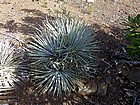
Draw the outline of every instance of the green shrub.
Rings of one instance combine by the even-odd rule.
[[[83,21],[72,19],[74,18],[69,18],[65,16],[61,16],[55,18],[51,20],[46,19],[43,23],[44,25],[39,28],[37,28],[37,32],[38,33],[33,36],[32,35],[32,40],[28,45],[28,53],[31,60],[31,66],[32,68],[31,73],[32,73],[31,77],[34,83],[35,83],[36,91],[37,89],[40,93],[44,93],[46,92],[50,94],[51,95],[62,96],[64,92],[65,93],[71,92],[75,87],[76,81],[81,81],[88,78],[91,78],[98,63],[97,56],[99,51],[97,46],[97,42],[95,40],[95,35],[93,34],[93,30],[89,27],[85,26]]]
[[[140,57],[140,14],[138,14],[138,15],[133,18],[134,17],[128,16],[128,20],[126,22],[125,20],[125,25],[128,26],[127,31],[128,29],[128,34],[126,35],[127,39],[131,42],[130,43],[127,47],[127,50],[130,55],[136,56]]]

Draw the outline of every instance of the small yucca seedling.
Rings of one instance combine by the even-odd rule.
[[[36,90],[37,90],[42,93],[46,92],[52,95],[61,96],[62,96],[62,93],[66,93],[71,91],[75,88],[76,81],[81,81],[86,78],[90,78],[95,71],[94,70],[98,63],[97,59],[96,59],[98,52],[97,42],[95,40],[95,35],[93,35],[93,30],[89,27],[85,25],[83,21],[72,19],[74,18],[69,18],[65,16],[55,17],[54,19],[49,21],[48,18],[43,22],[44,25],[38,29],[37,27],[37,32],[38,33],[33,36],[32,35],[32,40],[28,45],[28,53],[32,63],[32,69],[31,71],[32,75],[31,77],[35,84]]]
[[[15,100],[15,96],[12,96],[11,93],[15,88],[16,85],[14,84],[18,84],[22,83],[20,81],[22,78],[22,71],[19,66],[22,66],[20,65],[22,60],[21,60],[23,53],[20,53],[22,52],[18,50],[13,46],[12,45],[10,41],[11,40],[5,39],[0,41],[0,95],[1,99],[0,97],[0,102],[7,100],[10,100],[6,102],[8,102],[12,101],[13,97]]]

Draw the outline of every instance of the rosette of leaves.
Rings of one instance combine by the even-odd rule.
[[[21,60],[22,62],[21,58],[22,60],[23,55],[22,51],[21,51],[15,47],[14,47],[10,41],[11,40],[5,39],[4,39],[0,41],[0,102],[1,102],[5,101],[6,103],[9,102],[14,101],[11,99],[15,99],[16,97],[12,95],[12,94],[15,89],[17,85],[18,84],[22,83],[23,72],[21,71],[23,70],[21,64],[22,66]],[[9,101],[6,101],[7,99]]]
[[[127,27],[128,25],[127,31],[128,29],[128,34],[126,35],[127,39],[131,42],[130,43],[127,47],[127,50],[128,54],[135,56],[138,56],[140,59],[140,14],[138,14],[138,15],[134,17],[128,16],[128,20],[124,22]]]
[[[93,30],[89,27],[85,25],[83,21],[74,19],[75,18],[70,18],[66,16],[61,16],[48,20],[50,18],[45,18],[47,19],[43,21],[43,26],[39,26],[41,27],[37,29],[36,35],[32,36],[32,41],[28,43],[28,52],[31,62],[31,78],[33,81],[35,85],[35,89],[39,91],[41,93],[49,93],[50,95],[61,96],[65,93],[71,92],[75,87],[76,81],[81,81],[85,79],[90,78],[92,77],[95,71],[92,69],[95,69],[98,63],[97,57],[99,49],[97,45],[98,41],[95,41],[95,35],[93,34]]]

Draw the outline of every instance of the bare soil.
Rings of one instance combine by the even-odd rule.
[[[125,33],[124,30],[125,26],[121,24],[126,18],[127,20],[128,15],[135,16],[136,14],[140,14],[140,0],[96,0],[92,3],[87,3],[81,0],[70,0],[66,3],[61,1],[57,2],[54,0],[40,0],[36,1],[28,0],[0,0],[0,33],[12,35],[18,39],[25,41],[26,38],[30,37],[30,35],[34,34],[34,27],[41,23],[41,21],[45,19],[47,15],[51,14],[55,14],[57,12],[70,12],[70,15],[76,18],[82,18],[85,22],[93,27],[97,36],[97,40],[101,41],[101,51],[99,59],[101,60],[101,66],[99,75],[97,77],[101,83],[107,84],[107,89],[102,89],[103,92],[97,93],[87,96],[83,96],[75,94],[69,96],[64,98],[63,103],[65,105],[140,105],[138,104],[133,104],[134,100],[126,93],[125,89],[129,89],[137,91],[137,95],[140,99],[140,84],[136,83],[117,73],[115,67],[115,62],[113,56],[116,52],[120,53],[118,49],[121,49],[121,47],[126,45],[126,42],[124,38]],[[24,88],[18,90],[19,92],[15,93],[19,96],[17,104],[15,105],[62,105],[62,101],[50,97],[46,95],[42,96],[36,95],[38,94],[33,94],[32,89],[32,85],[29,81]]]

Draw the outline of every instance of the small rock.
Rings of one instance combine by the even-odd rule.
[[[92,3],[93,3],[97,0],[83,0],[81,1],[85,1],[89,3],[89,2]]]
[[[107,76],[109,77],[106,77],[106,83],[111,84],[112,77],[111,76]]]
[[[104,82],[100,82],[102,83],[98,83],[98,89],[97,94],[106,95],[108,87],[108,84]]]

